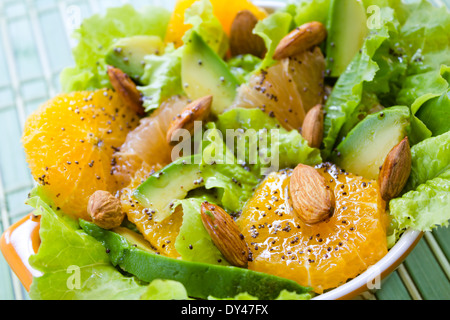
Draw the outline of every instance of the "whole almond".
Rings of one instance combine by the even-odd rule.
[[[319,104],[314,107],[307,113],[303,123],[302,130],[302,135],[305,140],[308,141],[308,145],[313,148],[320,148],[322,143],[324,132],[324,120],[323,105]]]
[[[208,96],[198,99],[187,105],[185,109],[177,116],[173,120],[168,130],[167,135],[167,140],[169,144],[173,143],[172,138],[174,134],[177,130],[183,129],[187,130],[192,134],[194,130],[195,121],[204,121],[208,119],[210,115],[213,98],[213,96]]]
[[[411,173],[411,166],[412,156],[408,137],[406,137],[390,151],[385,160],[379,174],[378,183],[380,187],[380,192],[383,199],[387,202],[399,195],[405,186]]]
[[[320,175],[314,168],[300,163],[294,170],[291,177],[289,187],[290,195],[294,210],[303,222],[311,225],[316,224],[331,218],[334,213],[335,205],[335,200],[334,193],[326,183],[325,178]]]
[[[239,12],[233,22],[231,27],[230,38],[230,47],[231,55],[235,56],[247,54],[251,54],[258,57],[263,58],[266,52],[266,47],[263,39],[259,36],[253,33],[253,31],[258,21],[256,17],[250,10],[244,10]]]
[[[136,85],[126,73],[119,69],[108,65],[107,71],[111,84],[114,89],[126,104],[130,108],[138,114],[142,116],[146,114],[143,106],[141,94],[138,90]]]
[[[321,22],[313,21],[302,25],[298,27],[291,32],[281,40],[277,47],[273,56],[273,59],[278,60],[282,60],[282,59],[295,56],[320,44],[326,39],[327,35],[327,31],[325,27]]]
[[[246,268],[248,265],[249,252],[248,247],[243,236],[240,232],[237,225],[229,214],[220,207],[203,201],[201,208],[201,218],[203,223],[213,242],[228,262],[232,265],[239,267]]]
[[[87,208],[87,212],[91,217],[93,222],[100,227],[104,229],[112,229],[120,226],[125,217],[125,214],[122,210],[121,204],[119,199],[113,196],[110,192],[98,190],[90,196]]]

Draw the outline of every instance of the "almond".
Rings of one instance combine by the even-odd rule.
[[[231,27],[230,38],[230,47],[231,55],[235,56],[247,54],[251,54],[258,57],[263,58],[266,52],[266,47],[263,39],[259,36],[253,33],[253,31],[258,21],[256,17],[250,10],[244,10],[239,12],[233,22]]]
[[[411,173],[411,166],[412,156],[408,137],[406,137],[390,151],[385,160],[380,171],[378,182],[382,198],[387,202],[399,195],[405,186]]]
[[[326,183],[325,178],[320,175],[314,168],[300,163],[294,170],[291,177],[289,187],[290,195],[294,210],[300,218],[306,223],[312,225],[327,220],[333,216],[335,207],[335,200],[334,193]]]
[[[308,141],[308,145],[313,148],[320,148],[322,143],[324,132],[324,120],[323,105],[319,104],[312,108],[307,114],[304,120],[302,130],[302,135],[305,140]]]
[[[322,23],[315,21],[305,24],[295,29],[282,39],[277,47],[273,56],[273,59],[277,60],[281,60],[286,58],[295,56],[316,46],[323,42],[327,36],[327,31],[325,27]]]
[[[141,94],[138,90],[136,85],[126,73],[119,69],[108,65],[107,71],[111,84],[114,89],[130,109],[134,110],[138,114],[141,116],[145,115],[145,111],[143,106]]]
[[[170,126],[167,133],[167,140],[170,145],[172,142],[172,138],[174,134],[177,130],[183,129],[187,130],[192,134],[194,130],[194,125],[195,121],[204,121],[208,119],[210,115],[213,98],[213,96],[207,96],[202,98],[198,99],[186,106],[186,107],[179,115],[175,117]]]
[[[237,225],[230,215],[220,207],[209,203],[205,201],[202,203],[201,210],[201,219],[214,244],[219,250],[230,264],[239,267],[246,268],[248,265],[249,251],[243,235],[241,233]]]
[[[120,226],[125,217],[125,214],[122,210],[121,204],[119,199],[115,197],[110,193],[106,191],[99,190],[92,194],[89,199],[87,210],[88,213],[91,217],[93,222],[100,227],[104,229],[112,229]]]

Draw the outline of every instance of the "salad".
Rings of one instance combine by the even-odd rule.
[[[424,0],[407,3],[400,0],[299,0],[271,13],[245,0],[179,0],[173,12],[152,6],[137,10],[129,4],[86,19],[74,34],[78,42],[73,51],[75,64],[61,72],[62,93],[43,104],[27,119],[22,140],[31,172],[37,183],[26,201],[40,218],[40,250],[28,262],[42,274],[34,278],[30,291],[31,299],[310,299],[352,280],[384,257],[407,229],[426,231],[449,223],[450,208],[450,11]]]

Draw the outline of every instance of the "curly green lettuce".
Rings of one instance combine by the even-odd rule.
[[[325,159],[329,157],[337,141],[340,141],[360,120],[360,108],[366,83],[373,81],[380,68],[373,58],[377,51],[388,38],[393,27],[393,13],[391,8],[383,8],[382,13],[382,20],[383,26],[380,30],[372,31],[366,39],[360,51],[350,64],[346,70],[339,78],[325,106],[326,112],[324,123],[325,130],[323,155]],[[347,123],[345,132],[342,130]],[[349,122],[352,126],[347,126]]]
[[[143,98],[143,105],[146,112],[149,112],[160,107],[161,103],[173,96],[178,95],[183,95],[184,91],[182,86],[181,75],[181,56],[180,49],[176,50],[171,47],[167,47],[164,55],[149,55],[144,58],[145,63],[144,74],[141,79],[142,85],[137,87],[142,94]]]
[[[253,33],[260,36],[264,40],[267,50],[265,57],[259,65],[256,71],[268,68],[277,62],[272,58],[277,46],[284,36],[286,36],[289,32],[291,30],[293,17],[290,14],[285,12],[279,11],[258,22],[253,31]]]
[[[288,131],[281,127],[280,123],[276,119],[271,117],[259,109],[252,109],[236,108],[228,111],[220,115],[216,123],[217,127],[226,138],[228,129],[232,131],[235,143],[232,149],[238,159],[244,163],[249,169],[257,175],[263,174],[265,175],[274,170],[293,168],[300,163],[311,165],[321,164],[322,160],[319,150],[309,147],[307,142],[297,130]],[[238,155],[238,145],[240,151],[245,150],[245,154]]]
[[[429,231],[438,226],[448,226],[448,222],[450,218],[450,131],[439,136],[427,139],[411,148],[412,159],[412,167],[411,174],[401,197],[391,200],[389,204],[390,215],[392,219],[391,243],[394,243],[400,234],[405,230],[409,228],[420,231]]]

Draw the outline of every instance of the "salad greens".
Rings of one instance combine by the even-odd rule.
[[[141,79],[142,85],[138,86],[138,90],[143,94],[143,106],[147,112],[158,108],[163,101],[175,95],[184,94],[180,75],[181,71],[181,58],[180,51],[172,47],[166,47],[164,55],[149,55],[144,58],[145,65],[144,69],[144,73]]]
[[[410,177],[405,187],[403,196],[392,200],[389,204],[391,215],[393,219],[389,240],[391,247],[398,239],[398,237],[404,229],[410,228],[421,231],[429,231],[436,225],[448,226],[448,222],[450,217],[450,130],[448,132],[439,136],[428,139],[412,147],[411,151],[412,155],[412,168]]]
[[[433,136],[438,136],[447,132],[450,131],[450,121],[447,120],[450,119],[450,89],[441,95],[442,96],[435,97],[425,102],[420,108],[416,114],[418,118],[422,120],[422,121],[426,126],[432,132]]]
[[[389,210],[392,222],[388,233],[391,247],[406,228],[427,231],[438,225],[447,225],[450,218],[450,13],[444,8],[438,8],[423,0],[406,3],[400,0],[362,0],[363,6],[376,16],[367,17],[378,23],[370,29],[360,50],[339,78],[326,77],[326,81],[333,89],[325,104],[325,135],[322,150],[310,148],[299,132],[282,129],[278,121],[258,109],[234,109],[226,111],[204,127],[206,133],[201,145],[202,165],[206,178],[204,187],[194,190],[184,199],[177,200],[174,205],[183,207],[183,222],[175,246],[184,261],[213,264],[225,260],[203,227],[200,217],[200,204],[205,200],[222,206],[229,212],[238,212],[249,198],[264,176],[274,170],[294,167],[299,163],[315,165],[339,156],[335,149],[368,117],[387,108],[402,106],[411,117],[408,132],[412,146],[412,166],[411,175],[401,196],[389,202]],[[181,283],[162,279],[146,283],[131,275],[121,273],[112,263],[102,244],[81,229],[79,223],[54,210],[38,186],[32,193],[27,203],[36,209],[35,213],[42,215],[40,235],[42,242],[38,253],[30,259],[30,265],[44,274],[34,279],[29,296],[35,299],[188,299],[188,294]],[[104,16],[96,15],[86,19],[74,35],[80,41],[73,51],[75,66],[67,68],[61,73],[61,84],[65,92],[91,90],[110,87],[106,69],[105,55],[118,39],[139,35],[152,35],[164,39],[170,16],[167,10],[156,7],[146,7],[138,11],[128,4],[119,8],[109,9]],[[268,68],[276,62],[272,57],[278,42],[294,28],[304,23],[315,20],[328,25],[332,0],[299,0],[290,4],[259,22],[253,31],[265,41],[267,52],[264,60],[250,55],[228,59],[225,65],[241,84],[247,83],[252,75]],[[146,56],[143,62],[144,71],[138,89],[142,94],[145,110],[150,113],[171,96],[185,94],[182,81],[183,49],[167,44],[163,52]],[[186,21],[194,27],[186,33],[184,40],[189,41],[192,32],[196,32],[219,57],[225,59],[228,48],[228,39],[208,0],[200,0],[186,11]],[[237,135],[232,146],[225,144],[226,130],[255,130],[255,141],[244,135]],[[66,269],[71,266],[78,266],[72,271],[81,273],[82,287],[72,290],[77,283],[68,284]],[[311,296],[283,291],[278,299],[305,299]],[[246,154],[239,154],[236,145],[247,143]],[[255,298],[243,292],[234,299],[250,299]],[[268,136],[268,130],[278,128],[278,136]],[[266,161],[272,158],[280,159],[276,166]],[[265,140],[267,145],[255,147],[256,141]],[[221,166],[211,166],[222,161],[228,164]],[[189,248],[194,243],[195,251]]]
[[[336,142],[345,137],[358,118],[366,114],[371,105],[365,104],[362,98],[362,94],[375,94],[381,105],[388,107],[394,105],[405,105],[412,108],[414,114],[418,111],[423,103],[432,98],[441,95],[447,91],[449,85],[448,78],[448,68],[450,64],[449,31],[450,16],[444,8],[436,8],[426,1],[421,1],[411,4],[404,4],[400,0],[383,1],[390,6],[380,8],[380,27],[371,31],[364,44],[361,54],[356,56],[346,72],[338,79],[335,89],[327,103],[327,109],[329,114],[326,118],[325,156],[330,154]],[[366,1],[367,5],[378,4],[377,1]]]
[[[187,31],[182,40],[185,42],[190,38],[192,32],[198,33],[203,39],[220,57],[224,57],[229,47],[228,38],[221,25],[218,19],[214,16],[212,4],[209,0],[200,0],[187,9],[185,13],[185,24],[189,24],[193,26],[190,30]]]
[[[288,131],[282,128],[276,119],[272,118],[259,109],[245,109],[237,108],[226,112],[219,116],[217,122],[217,126],[225,138],[227,130],[241,130],[247,134],[238,135],[235,147],[231,149],[236,151],[239,144],[244,144],[248,141],[248,130],[254,130],[255,133],[252,140],[253,144],[249,144],[249,148],[239,148],[240,150],[244,149],[248,151],[242,160],[249,165],[250,170],[258,176],[262,172],[266,174],[270,173],[270,167],[266,160],[274,158],[279,160],[278,168],[290,168],[294,167],[299,163],[310,165],[315,165],[321,163],[322,159],[319,150],[310,148],[306,142],[298,131]],[[269,130],[278,128],[276,137],[268,134]],[[256,142],[267,139],[267,144],[259,144],[257,151]],[[277,152],[277,156],[273,157],[273,152]]]
[[[220,260],[222,265],[228,265],[226,260],[218,249],[213,244],[210,237],[205,229],[201,220],[200,213],[201,202],[206,200],[211,203],[215,203],[218,201],[210,196],[204,196],[200,198],[193,197],[179,201],[179,205],[181,205],[183,209],[183,222],[176,240],[175,247],[181,256],[183,260],[214,264],[218,264]]]

